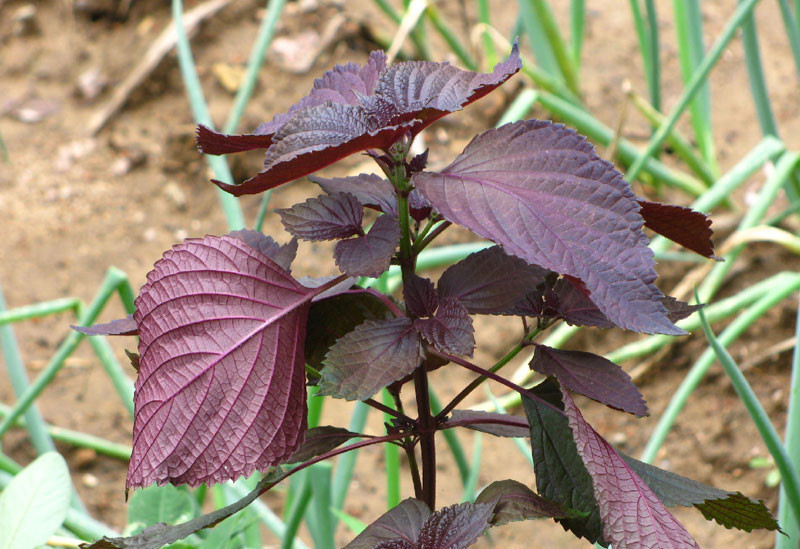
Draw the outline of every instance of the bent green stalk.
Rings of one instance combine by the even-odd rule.
[[[756,426],[781,475],[781,483],[782,491],[786,496],[794,513],[794,520],[800,525],[800,474],[794,465],[775,428],[746,378],[724,346],[716,337],[700,309],[699,314],[703,328],[709,343]]]
[[[785,448],[792,461],[792,465],[795,471],[800,471],[800,345],[796,342],[800,340],[800,304],[796,315],[795,346],[792,362],[792,373],[790,385],[785,441]],[[781,484],[779,496],[778,519],[786,534],[776,533],[776,549],[791,549],[792,543],[796,546],[800,543],[800,521],[793,519],[799,508],[792,501],[785,485]]]

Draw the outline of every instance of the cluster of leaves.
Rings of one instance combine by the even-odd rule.
[[[613,165],[599,158],[588,140],[562,125],[536,119],[510,124],[478,134],[452,163],[439,171],[427,171],[427,153],[408,159],[411,142],[426,126],[491,92],[521,68],[517,48],[488,75],[464,71],[442,63],[410,62],[387,66],[384,53],[374,52],[363,67],[352,63],[329,70],[296,105],[248,135],[222,135],[200,125],[196,141],[207,155],[266,148],[265,170],[239,185],[215,184],[236,195],[260,192],[302,177],[355,152],[368,151],[387,177],[369,174],[334,179],[312,178],[325,193],[278,212],[292,240],[283,246],[254,230],[187,240],[164,254],[147,278],[131,318],[90,329],[92,333],[139,334],[133,449],[126,489],[150,485],[218,483],[257,471],[271,471],[245,500],[177,526],[162,525],[131,538],[105,539],[94,547],[157,546],[219,522],[291,474],[321,460],[370,444],[395,443],[421,455],[422,477],[415,470],[415,495],[378,519],[347,546],[353,548],[458,548],[470,546],[487,528],[516,520],[551,517],[580,537],[614,547],[697,547],[696,543],[664,506],[692,505],[727,527],[778,529],[763,504],[680,477],[621,455],[586,422],[570,396],[575,392],[637,417],[648,414],[644,399],[627,374],[611,361],[587,352],[562,351],[534,342],[542,331],[556,322],[674,335],[685,333],[674,324],[697,309],[660,293],[644,226],[712,259],[710,221],[692,210],[638,199]],[[477,429],[499,436],[522,436],[531,438],[537,492],[515,480],[501,480],[488,486],[475,501],[435,510],[435,461],[431,441],[437,430],[458,427]],[[408,383],[416,390],[419,417],[407,417],[399,407],[387,432],[341,448],[341,443],[364,435],[330,426],[307,430],[306,384],[318,384],[318,394],[367,402],[385,386],[396,398]],[[476,347],[472,315],[509,315],[528,318],[519,346],[536,345],[530,367],[548,377],[546,382],[528,391],[469,361]],[[448,267],[436,283],[415,273],[415,256],[453,223],[497,244]],[[521,392],[527,417],[457,410],[460,401],[487,376]],[[482,375],[434,417],[427,404],[427,372],[452,362]],[[299,240],[337,240],[333,256],[342,275],[323,279],[295,278],[290,271]],[[357,277],[379,277],[394,263],[400,266],[404,282],[401,300],[356,286]],[[365,228],[364,208],[379,212],[371,227]]]

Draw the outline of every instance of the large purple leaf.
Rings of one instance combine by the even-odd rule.
[[[584,137],[563,126],[544,121],[530,120],[506,125],[477,135],[452,164],[439,173],[422,172],[414,176],[414,183],[444,217],[502,245],[506,251],[534,264],[582,280],[590,292],[592,300],[611,321],[623,328],[647,333],[684,334],[667,317],[661,301],[663,295],[654,284],[656,276],[652,251],[648,248],[638,204],[629,186],[611,164],[597,157],[594,148]]]
[[[561,519],[556,519],[565,529],[592,542],[607,546],[603,538],[603,525],[600,519],[600,512],[594,496],[592,480],[578,452],[567,418],[561,413],[539,400],[535,400],[523,395],[522,401],[530,426],[531,446],[538,493],[545,498],[558,504],[565,508],[574,510],[586,515],[580,517]],[[537,396],[557,408],[562,408],[560,387],[553,381],[549,379],[532,390]]]
[[[532,369],[546,376],[555,376],[562,386],[606,405],[640,416],[648,415],[648,409],[642,396],[628,374],[618,365],[603,357],[588,352],[560,350],[536,343],[534,356],[529,364]]]
[[[644,225],[650,229],[699,254],[709,258],[719,259],[714,255],[714,247],[711,237],[713,233],[711,229],[711,220],[704,214],[688,208],[678,206],[639,200],[641,208],[640,213],[644,220]]]
[[[500,246],[494,246],[472,254],[445,270],[438,282],[437,290],[440,298],[457,298],[467,309],[470,313],[481,314],[489,314],[502,312],[536,288],[545,278],[547,271],[527,263],[519,258],[508,255]]]
[[[397,218],[387,214],[378,217],[367,234],[338,242],[334,250],[334,256],[337,265],[343,273],[354,276],[378,277],[389,268],[393,256],[400,240],[400,231]]]
[[[356,197],[348,193],[337,193],[333,195],[322,195],[316,198],[311,198],[302,203],[296,204],[290,208],[276,210],[286,230],[295,237],[310,241],[317,241],[347,238],[354,235],[364,235],[361,226],[363,214],[363,207]]]
[[[198,126],[197,139],[198,148],[205,154],[220,155],[270,147],[275,133],[299,110],[328,102],[353,105],[358,103],[360,96],[367,96],[373,93],[378,77],[385,67],[386,57],[382,51],[373,51],[363,67],[354,63],[336,66],[315,81],[311,91],[297,103],[291,107],[287,113],[278,114],[271,122],[261,124],[252,135],[225,135],[214,131],[203,125]]]
[[[244,241],[253,248],[269,258],[285,270],[290,272],[290,267],[296,256],[298,247],[297,242],[294,238],[287,244],[281,245],[276,242],[269,236],[257,231],[248,229],[233,231],[228,235],[236,237]]]
[[[561,506],[540,496],[523,484],[514,480],[494,481],[482,491],[476,499],[476,503],[484,503],[493,505],[493,515],[491,520],[492,526],[499,526],[511,522],[542,518],[566,518],[569,514]]]
[[[457,110],[485,95],[503,83],[521,68],[516,43],[507,61],[497,65],[491,74],[481,74],[457,69],[445,63],[417,62],[401,63],[384,70],[376,61],[368,71],[369,79],[352,71],[345,71],[347,78],[331,75],[331,86],[313,92],[284,115],[276,116],[272,123],[260,127],[255,136],[223,136],[203,127],[198,132],[198,145],[203,152],[222,154],[268,145],[263,171],[239,185],[231,185],[214,180],[219,187],[237,196],[261,192],[314,172],[351,154],[368,149],[387,149],[395,142],[407,135],[415,135],[439,118]],[[360,82],[363,86],[352,86],[351,79]]]
[[[326,193],[331,194],[339,192],[346,192],[355,196],[363,206],[372,208],[397,216],[397,206],[395,190],[388,180],[377,175],[365,173],[355,176],[327,179],[311,175],[308,179],[319,185]]]
[[[411,373],[420,363],[422,356],[422,349],[419,337],[410,318],[396,318],[391,320],[366,321],[337,341],[330,349],[324,361],[325,366],[320,381],[318,395],[328,395],[349,400],[362,400],[368,398],[387,385]]]
[[[601,514],[604,538],[616,549],[675,549],[698,548],[697,543],[679,522],[669,512],[649,487],[620,456],[613,447],[586,422],[567,392],[562,392],[564,409],[574,436],[576,447],[593,481],[594,493]]]
[[[85,335],[91,336],[100,335],[138,335],[138,328],[133,315],[127,315],[126,317],[102,324],[96,324],[89,327],[75,326],[71,326],[71,328]]]
[[[208,236],[202,239],[188,240],[169,251],[155,265],[137,299],[135,317],[139,330],[140,372],[136,383],[133,449],[126,486],[130,488],[156,483],[190,484],[217,483],[271,467],[287,458],[301,444],[306,427],[306,408],[303,346],[306,320],[312,297],[319,291],[302,287],[280,266],[238,238]]]
[[[432,512],[425,503],[418,499],[408,498],[382,515],[347,545],[343,549],[374,549],[382,543],[398,540],[402,540],[409,544],[408,547],[415,548],[417,536],[423,525]]]
[[[427,341],[437,350],[458,355],[472,356],[475,347],[474,330],[471,318],[466,308],[455,298],[442,298],[434,316],[427,318],[414,319],[414,326]]]

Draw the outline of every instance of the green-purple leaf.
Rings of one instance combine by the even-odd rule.
[[[514,480],[494,481],[482,491],[476,499],[476,503],[493,504],[493,515],[491,520],[492,526],[499,526],[510,522],[544,518],[566,518],[569,514],[561,506],[540,496],[523,484]]]
[[[400,240],[400,231],[397,218],[387,214],[378,217],[367,234],[338,242],[334,250],[334,256],[337,265],[343,273],[354,276],[378,277],[389,268],[393,256]]]
[[[563,527],[579,537],[584,537],[591,542],[607,546],[603,538],[603,525],[600,519],[600,512],[594,496],[592,480],[578,452],[568,420],[563,414],[539,401],[523,395],[522,401],[530,425],[531,445],[538,493],[547,499],[555,502],[565,508],[577,511],[585,516],[563,519],[556,519]],[[555,382],[549,380],[534,388],[533,392],[557,408],[562,408],[560,389]]]
[[[364,173],[354,176],[328,179],[310,175],[308,179],[317,184],[328,194],[347,192],[355,196],[363,206],[368,207],[397,216],[397,204],[395,190],[388,180],[377,175]]]
[[[529,364],[532,369],[546,376],[555,376],[563,387],[581,394],[608,406],[640,416],[645,416],[649,413],[643,397],[626,372],[618,365],[603,357],[588,352],[560,350],[536,343],[534,356]]]
[[[728,528],[735,528],[749,532],[755,529],[780,530],[779,525],[762,501],[754,501],[740,493],[721,490],[645,463],[620,453],[621,457],[639,476],[665,505],[670,507],[678,505],[695,507],[702,512],[707,520],[713,520]]]
[[[611,164],[599,158],[587,140],[572,130],[550,122],[531,120],[506,125],[477,135],[452,164],[439,173],[421,172],[413,177],[414,184],[444,217],[502,245],[506,251],[536,265],[583,280],[591,294],[591,299],[611,321],[623,328],[646,333],[685,334],[668,319],[661,301],[663,295],[654,284],[656,276],[652,251],[648,248],[638,204],[629,186]]]
[[[382,388],[412,372],[420,363],[422,355],[421,343],[411,320],[406,318],[396,318],[391,320],[366,321],[337,341],[330,349],[324,361],[325,365],[319,385],[318,395],[328,395],[349,400],[362,400],[370,397]]]
[[[295,463],[304,462],[327,452],[337,447],[350,439],[362,436],[345,429],[333,426],[321,426],[309,429],[306,433],[305,439],[298,449],[287,459],[287,463]]]
[[[301,444],[306,427],[306,401],[303,347],[306,320],[312,297],[319,292],[301,286],[280,266],[238,238],[209,236],[178,244],[156,263],[136,301],[135,321],[139,327],[140,370],[136,384],[133,448],[126,485],[129,489],[155,483],[191,484],[214,483],[246,476],[284,461]]]
[[[414,320],[414,326],[427,341],[437,350],[458,355],[472,356],[475,347],[474,330],[471,318],[466,308],[455,298],[442,298],[434,316]]]
[[[471,314],[492,314],[502,312],[536,288],[545,278],[547,271],[538,267],[530,265],[521,259],[509,255],[499,246],[494,246],[472,254],[444,271],[438,282],[437,290],[440,298],[457,298]]]
[[[286,230],[295,237],[309,241],[319,241],[346,238],[355,235],[363,234],[361,226],[363,215],[363,209],[361,204],[355,196],[349,193],[337,193],[332,195],[322,195],[316,198],[309,199],[302,203],[296,204],[289,209],[276,209]]]
[[[563,404],[574,438],[576,447],[593,482],[595,496],[603,524],[603,537],[617,549],[676,549],[699,548],[696,542],[680,523],[669,512],[649,487],[620,456],[612,446],[587,423],[567,392],[562,391]]]

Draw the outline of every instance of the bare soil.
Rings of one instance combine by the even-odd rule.
[[[125,270],[136,289],[163,251],[184,238],[227,232],[205,162],[193,147],[193,123],[174,54],[169,54],[102,131],[93,137],[87,133],[88,120],[108,101],[111,90],[130,73],[170,19],[169,3],[146,0],[133,2],[127,19],[112,19],[102,12],[74,11],[71,1],[0,1],[0,133],[8,149],[10,164],[0,163],[0,281],[10,308],[71,295],[90,302],[110,265]],[[766,470],[749,468],[750,458],[769,455],[722,371],[715,365],[671,432],[655,463],[700,481],[766,500],[771,510],[777,508],[777,490],[765,486]],[[313,78],[336,62],[363,61],[375,45],[369,34],[390,36],[394,29],[368,0],[352,0],[337,6],[328,2],[290,2],[276,36],[292,39],[310,30],[321,34],[336,12],[347,20],[307,74],[290,74],[270,55],[240,129],[247,130],[287,108],[310,88]],[[645,95],[639,54],[628,8],[613,0],[590,1],[581,80],[589,108],[607,125],[615,127],[623,111],[625,79]],[[45,418],[51,423],[128,444],[132,424],[99,363],[84,344],[37,402]],[[219,79],[220,70],[243,67],[256,33],[263,2],[237,0],[203,25],[193,42],[195,58],[215,122],[221,126],[233,99]],[[653,414],[643,421],[581,400],[581,405],[597,430],[629,453],[637,456],[688,368],[705,348],[701,335],[680,338],[653,362],[640,385]],[[760,140],[740,42],[732,43],[711,76],[714,130],[722,171],[731,167]],[[790,354],[765,355],[767,349],[793,336],[795,301],[781,303],[730,348],[739,362],[762,359],[746,373],[766,409],[780,430],[785,423]],[[800,117],[796,77],[776,3],[765,2],[756,9],[763,57],[776,116],[789,148],[800,145]],[[125,525],[124,463],[62,445],[82,498],[94,516],[119,529]],[[439,124],[428,133],[432,165],[442,165],[459,152],[474,133],[494,124],[517,80],[514,84]],[[385,510],[381,451],[362,451],[345,511],[369,523]],[[35,378],[69,332],[70,317],[56,316],[14,326],[30,376]],[[771,245],[756,245],[739,261],[721,296],[731,295],[775,272],[798,269],[799,259]],[[774,534],[730,531],[706,521],[693,508],[676,512],[703,547],[771,548]],[[587,547],[550,522],[516,523],[491,532],[498,547]],[[484,437],[479,486],[510,476],[533,484],[533,472],[510,441]],[[671,106],[682,90],[669,3],[660,3],[666,106]],[[477,362],[488,365],[519,337],[519,326],[494,318],[478,320],[482,348]],[[446,506],[462,498],[455,468],[441,444],[438,502]],[[329,247],[304,246],[293,270],[301,274],[324,274],[332,269]],[[571,345],[604,352],[639,336],[609,331],[584,332]],[[708,44],[716,37],[733,9],[734,2],[707,2],[702,5]],[[287,207],[317,193],[309,182],[298,182],[276,190],[271,207]],[[472,377],[452,366],[437,371],[432,380],[444,398],[453,394]],[[23,463],[34,455],[23,431],[12,431],[4,440],[3,451]],[[622,134],[640,143],[649,136],[647,124],[629,108]],[[661,287],[668,292],[692,266],[663,263]],[[262,159],[256,153],[232,161],[237,180],[257,171]],[[109,85],[94,98],[81,96],[79,81],[91,72]],[[350,407],[337,402],[326,403],[326,423],[346,425]],[[513,15],[505,2],[496,1],[492,17],[505,34],[511,31]],[[759,172],[735,198],[740,212],[766,177]],[[461,28],[460,2],[448,1],[442,7],[456,28]],[[6,375],[0,376],[0,401],[11,404],[15,399]],[[268,216],[264,231],[285,241],[276,215]],[[247,197],[241,201],[248,220],[255,219],[259,197]],[[364,160],[355,157],[329,173],[352,171]],[[19,23],[15,16],[29,4],[36,8],[31,20]],[[123,309],[115,302],[102,315],[103,321],[119,317]],[[279,513],[280,496],[268,495],[265,501]],[[113,6],[118,2],[84,1],[74,5]],[[122,363],[126,341],[112,342]],[[382,420],[374,413],[369,428],[379,433]],[[668,192],[666,199],[687,204],[687,197]],[[351,535],[340,528],[336,540],[344,544]],[[472,448],[472,434],[461,436],[466,448]],[[447,59],[446,47],[433,49]],[[650,188],[636,191],[655,197]],[[414,493],[406,483],[404,497]],[[689,135],[687,120],[680,127]],[[448,238],[465,239],[462,232]]]

